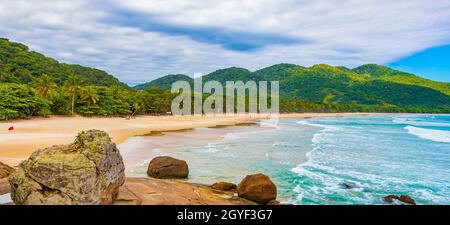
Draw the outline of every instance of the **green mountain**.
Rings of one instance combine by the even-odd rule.
[[[101,86],[106,86],[119,85],[127,88],[127,85],[119,81],[118,79],[102,70],[76,65],[69,65],[64,63],[60,63],[54,59],[45,56],[39,53],[32,51],[25,45],[9,41],[8,39],[0,38],[0,82],[26,84],[31,82],[35,79],[45,74],[52,76],[57,84],[62,84],[70,75],[74,73],[82,77],[85,84]]]
[[[260,77],[259,80],[264,80],[268,81],[277,80],[283,80],[286,76],[286,75],[290,74],[291,70],[301,67],[293,64],[278,64],[272,66],[261,69],[254,72],[254,74],[258,77]]]
[[[372,64],[367,64],[354,69],[352,70],[360,74],[368,74],[380,80],[388,81],[401,84],[411,85],[415,85],[435,89],[448,95],[450,95],[450,83],[440,82],[433,81],[428,79],[422,78],[412,74],[392,69],[388,67]]]
[[[406,73],[384,66],[375,64],[366,64],[352,69],[353,72],[355,72],[359,74],[370,74],[373,78],[377,78],[383,76],[392,76],[406,74]]]
[[[257,78],[248,70],[243,68],[233,67],[229,67],[231,68],[221,69],[213,72],[202,77],[203,81],[203,82],[212,81],[210,80],[217,81],[218,81],[224,84],[225,84],[226,81],[236,81],[240,80],[245,82],[249,80],[253,80]]]
[[[316,65],[309,68],[299,67],[295,68],[287,73],[285,79],[280,80],[280,92],[282,96],[291,98],[307,100],[317,102],[331,103],[350,104],[354,103],[365,105],[391,105],[401,107],[450,108],[450,95],[437,89],[430,88],[424,83],[417,84],[413,83],[409,83],[406,79],[404,83],[392,82],[385,79],[398,76],[396,73],[389,73],[382,75],[379,71],[387,69],[381,65],[379,70],[364,71],[363,73],[353,70],[349,71],[341,68],[325,65]],[[437,86],[445,83],[434,82],[433,84]]]
[[[234,81],[241,80],[245,82],[251,80],[258,81],[265,80],[269,81],[276,80],[280,81],[280,96],[285,99],[292,99],[331,104],[342,104],[347,105],[352,104],[388,107],[397,107],[414,111],[426,111],[430,109],[450,110],[450,83],[438,82],[429,80],[383,66],[372,64],[364,65],[353,69],[331,66],[323,64],[315,65],[309,68],[290,64],[279,64],[252,72],[246,69],[233,67],[216,71],[203,76],[203,81],[216,80],[223,84],[227,81]],[[165,76],[149,83],[146,87],[154,85],[165,88],[170,87],[170,83],[174,81],[173,77]],[[188,81],[193,80],[189,77]]]
[[[218,81],[224,84],[227,81],[231,80],[235,81],[240,80],[244,81],[253,80],[257,78],[247,69],[234,67],[230,67],[230,68],[218,70],[206,75],[202,76],[203,82],[212,81],[210,80]],[[187,81],[193,85],[194,79],[186,75],[180,74],[174,75],[168,75],[164,76],[152,81],[138,85],[133,87],[134,89],[143,90],[147,89],[149,87],[156,87],[170,89],[172,84],[177,81]]]
[[[173,75],[167,75],[163,77],[157,79],[150,82],[149,82],[135,86],[132,88],[139,90],[145,90],[149,88],[150,87],[158,87],[163,88],[170,89],[172,84],[173,83],[177,81],[187,81],[191,83],[193,80],[192,78],[186,75],[180,74],[177,74]]]

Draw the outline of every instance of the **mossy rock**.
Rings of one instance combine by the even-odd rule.
[[[91,130],[86,132],[81,132],[73,143],[69,145],[64,145],[54,146],[34,152],[29,159],[21,163],[16,171],[8,178],[11,186],[11,195],[15,204],[112,204],[117,195],[119,188],[124,182],[125,178],[124,173],[124,165],[119,151],[116,146],[111,140],[106,132],[95,130]]]

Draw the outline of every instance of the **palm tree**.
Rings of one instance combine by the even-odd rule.
[[[119,100],[123,99],[123,93],[122,88],[118,85],[113,85],[112,87],[111,85],[110,92],[111,90],[111,95],[115,100]]]
[[[48,93],[49,94],[53,93],[54,90],[56,90],[57,86],[52,77],[46,74],[43,74],[43,75],[35,80],[34,86],[35,90],[37,90],[39,96],[44,97],[46,97]]]
[[[136,103],[133,103],[132,107],[133,111],[132,116],[133,118],[137,112],[140,111],[141,107],[141,105],[139,103],[135,102]]]
[[[71,98],[71,112],[73,116],[74,114],[74,107],[76,98],[82,94],[82,86],[83,82],[80,77],[74,74],[71,74],[68,79],[65,83],[66,92]]]
[[[82,99],[88,101],[88,105],[91,106],[91,104],[96,104],[99,98],[96,90],[93,86],[90,86],[86,87],[82,95]]]

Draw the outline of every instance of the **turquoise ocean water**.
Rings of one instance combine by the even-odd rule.
[[[299,119],[281,119],[278,125],[271,129],[246,129],[227,133],[224,137],[216,140],[186,142],[173,146],[169,155],[187,160],[190,168],[190,181],[208,184],[221,180],[238,183],[246,174],[261,172],[269,175],[277,185],[280,200],[295,204],[384,204],[382,197],[389,194],[406,194],[412,196],[418,204],[450,204],[450,116],[426,115],[378,115],[376,116],[360,116],[329,118]],[[352,187],[351,189],[345,188],[344,183]]]

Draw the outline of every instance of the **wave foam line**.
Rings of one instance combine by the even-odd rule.
[[[438,130],[428,129],[415,127],[413,126],[406,126],[405,128],[408,132],[409,133],[418,137],[424,139],[430,140],[436,142],[441,142],[450,143],[450,131]]]

